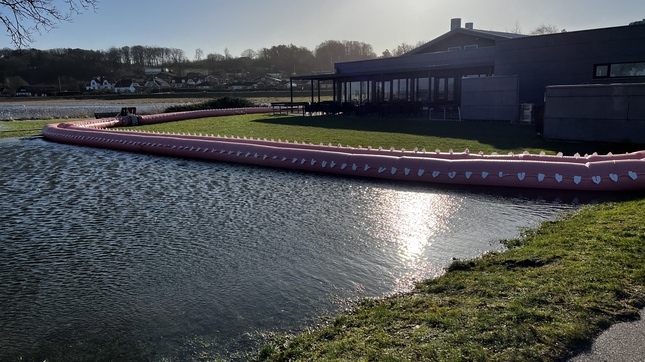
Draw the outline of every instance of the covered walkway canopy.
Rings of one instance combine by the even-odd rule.
[[[494,47],[461,50],[404,56],[336,64],[335,73],[297,76],[291,77],[291,81],[311,81],[311,106],[321,103],[321,85],[325,84],[332,89],[332,102],[325,102],[335,104],[337,109],[352,107],[358,107],[369,112],[391,112],[399,105],[405,107],[408,102],[415,108],[427,110],[439,107],[459,107],[461,79],[469,77],[485,77],[493,75],[494,61]]]

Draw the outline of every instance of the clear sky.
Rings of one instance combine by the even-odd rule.
[[[351,0],[100,0],[97,10],[76,16],[72,23],[62,23],[59,27],[41,35],[36,34],[32,47],[37,49],[74,48],[106,50],[113,46],[117,47],[138,45],[167,47],[183,49],[188,60],[193,58],[198,47],[206,54],[213,53],[223,54],[226,47],[234,57],[246,49],[256,50],[282,44],[292,44],[313,49],[325,40],[353,40],[371,44],[379,56],[385,49],[392,49],[405,42],[413,45],[420,41],[428,41],[448,31],[451,18],[462,18],[462,23],[473,22],[476,29],[510,31],[518,24],[523,32],[528,32],[545,23],[570,31],[624,25],[645,18],[645,0],[639,0]],[[13,47],[7,35],[0,39],[0,47]]]

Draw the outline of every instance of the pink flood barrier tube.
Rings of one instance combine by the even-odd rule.
[[[318,145],[268,140],[206,136],[165,134],[111,130],[107,128],[133,124],[130,116],[50,124],[43,129],[44,138],[62,143],[129,151],[217,161],[242,163],[272,167],[355,176],[422,182],[552,189],[612,191],[645,189],[645,151],[617,155],[565,156],[554,156],[527,154],[511,155],[490,155],[419,150],[406,150],[359,148],[325,145]],[[200,111],[138,116],[136,121],[140,124],[149,124],[217,116],[272,112],[271,108],[248,108]]]

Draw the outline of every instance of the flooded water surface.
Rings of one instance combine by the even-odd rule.
[[[39,139],[0,139],[0,360],[147,360],[154,361],[199,360],[212,357],[241,359],[271,333],[296,332],[321,317],[338,312],[360,297],[380,297],[410,289],[414,280],[438,276],[453,258],[472,258],[488,251],[501,249],[500,239],[517,237],[522,230],[579,206],[561,198],[470,190],[446,187],[345,178],[238,165],[143,155],[55,144]]]
[[[162,102],[156,103],[131,103],[116,105],[118,104],[99,104],[82,102],[44,105],[37,102],[33,103],[30,99],[23,104],[15,104],[15,102],[8,104],[3,103],[0,107],[0,120],[46,119],[85,118],[94,118],[94,113],[118,114],[122,106],[136,107],[139,114],[150,114],[163,113],[166,108],[177,103],[166,103]]]

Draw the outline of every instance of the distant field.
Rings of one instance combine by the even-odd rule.
[[[258,104],[263,103],[290,101],[291,95],[289,91],[255,91],[253,92],[213,92],[191,93],[170,93],[148,94],[117,94],[71,97],[0,97],[0,105],[7,105],[38,104],[55,106],[57,104],[116,104],[125,106],[135,103],[139,104],[144,103],[175,103],[198,102],[208,99],[225,97],[244,98],[254,101]],[[294,101],[301,102],[307,102],[311,101],[311,91],[294,92]],[[331,94],[327,93],[322,93],[321,100],[331,100]],[[318,96],[316,92],[314,101],[318,101]]]
[[[209,93],[202,97],[195,97],[200,94],[176,94],[172,93],[159,98],[151,95],[137,95],[121,96],[115,95],[102,98],[56,98],[52,97],[12,98],[0,97],[0,121],[23,120],[51,120],[67,118],[93,118],[95,113],[116,113],[123,107],[137,107],[138,113],[143,115],[150,114],[162,113],[169,107],[203,103],[215,99],[220,99],[224,97],[215,97],[215,94]],[[233,93],[225,94],[229,98],[243,98],[240,96],[246,95],[245,99],[258,106],[262,105],[267,106],[274,102],[287,102],[292,100],[289,94],[284,92],[252,92],[243,94]],[[300,95],[293,97],[293,102],[310,102],[312,97]],[[328,100],[332,97],[321,97],[320,100]]]

